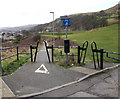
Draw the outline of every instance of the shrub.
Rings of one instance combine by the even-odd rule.
[[[41,41],[41,35],[38,34],[33,37],[33,41],[37,42],[38,40]]]
[[[13,41],[13,44],[17,44],[21,42],[19,41]]]

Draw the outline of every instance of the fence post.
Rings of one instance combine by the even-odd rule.
[[[80,46],[78,46],[78,62],[80,65]]]
[[[32,45],[30,45],[30,49],[31,57],[31,62],[33,62],[33,58],[32,51]]]
[[[53,50],[53,44],[52,46],[52,62],[54,62],[54,50],[53,52],[54,48]]]
[[[19,60],[19,49],[18,51],[19,47],[17,45],[16,49],[17,47],[17,60]]]
[[[74,62],[74,54],[73,52],[71,56],[72,58],[72,62]]]
[[[100,69],[103,69],[103,53],[104,49],[100,49]]]

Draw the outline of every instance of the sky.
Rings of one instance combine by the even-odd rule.
[[[32,24],[42,24],[50,22],[53,20],[53,14],[49,12],[54,12],[54,15],[55,19],[60,17],[61,16],[73,14],[78,13],[94,12],[104,10],[114,6],[114,5],[118,4],[119,0],[0,0],[0,27],[12,27],[25,25]]]

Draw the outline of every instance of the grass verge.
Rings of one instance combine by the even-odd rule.
[[[25,55],[23,56],[24,55],[20,56],[20,59],[18,60],[15,59],[14,61],[11,61],[11,59],[6,60],[2,62],[2,76],[8,75],[13,73],[14,72],[20,67],[27,62],[28,62],[28,61],[30,57],[30,55]],[[7,62],[6,63],[6,61],[7,61]]]

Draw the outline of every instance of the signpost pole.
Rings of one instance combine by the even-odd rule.
[[[68,62],[68,53],[66,53],[66,65]],[[67,29],[68,29],[66,25],[66,39],[68,38],[67,31],[68,33]]]
[[[66,25],[65,31],[66,29],[66,40],[68,37],[68,32],[67,34],[68,29]]]
[[[71,19],[66,16],[61,16],[62,24],[64,26],[65,26],[66,35],[66,39],[64,41],[64,51],[66,54],[65,53],[66,60],[65,61],[67,65],[68,61],[68,54],[70,51],[70,43],[68,37],[68,32],[67,34],[68,30],[68,26],[70,26],[71,25],[70,20]]]

